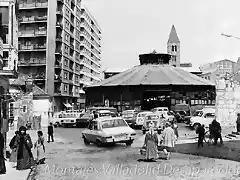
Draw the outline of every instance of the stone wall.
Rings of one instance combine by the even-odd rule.
[[[238,83],[234,82],[229,79],[228,80],[224,79],[221,79],[216,82],[216,120],[220,122],[222,126],[235,126],[238,112],[240,113],[240,86]]]

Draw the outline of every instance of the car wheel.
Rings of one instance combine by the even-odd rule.
[[[89,145],[91,143],[85,138],[87,137],[83,137],[84,141],[85,146],[86,145]]]
[[[103,143],[98,139],[97,138],[96,143],[98,147],[102,147],[103,145]]]
[[[131,146],[133,142],[131,139],[130,141],[126,142],[126,146]]]
[[[197,123],[193,125],[193,129],[196,130],[197,130],[197,129],[200,124],[198,123]]]

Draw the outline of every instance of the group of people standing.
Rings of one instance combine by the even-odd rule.
[[[37,139],[35,143],[33,143],[31,138],[29,134],[27,134],[27,129],[25,126],[21,126],[18,131],[15,132],[15,136],[11,139],[9,146],[11,150],[11,154],[8,162],[12,162],[14,167],[18,170],[23,170],[30,169],[34,166],[40,164],[44,164],[45,158],[45,148],[43,132],[39,130],[38,132],[37,130]],[[5,174],[6,172],[6,167],[5,162],[6,160],[4,156],[4,138],[2,133],[0,133],[0,174]],[[51,123],[48,128],[48,139],[50,143],[50,137],[53,143],[53,137],[53,127]],[[32,148],[36,150],[36,157],[35,159],[32,152]]]
[[[158,150],[158,146],[160,143],[163,148],[163,151],[166,156],[166,159],[169,159],[170,155],[170,153],[175,146],[175,144],[178,138],[178,129],[177,122],[175,121],[172,122],[166,122],[165,127],[165,128],[159,138],[157,134],[154,130],[153,124],[150,123],[149,126],[149,130],[146,134],[144,143],[143,148],[147,149],[146,150],[145,160],[148,161],[156,161],[159,157]]]

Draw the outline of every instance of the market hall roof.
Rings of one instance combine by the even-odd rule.
[[[110,86],[121,86],[142,85],[208,85],[213,86],[215,85],[211,82],[207,80],[185,71],[180,68],[168,65],[147,64],[143,64],[143,65],[136,66],[131,69],[128,70],[116,75],[95,84],[91,85],[87,87]]]

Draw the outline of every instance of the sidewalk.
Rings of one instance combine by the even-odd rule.
[[[29,170],[19,171],[14,168],[13,167],[11,162],[5,161],[7,170],[6,174],[2,175],[0,175],[0,180],[27,180],[28,177],[31,171],[29,168]],[[7,150],[9,150],[9,146],[8,146],[12,138],[15,134],[16,128],[10,128],[9,132],[7,132]],[[30,135],[33,145],[37,139],[37,131],[39,130],[27,130],[27,133]],[[47,131],[47,127],[44,127],[41,129],[43,132],[45,140],[45,145],[47,150]],[[58,138],[54,138],[55,142],[62,142],[62,139]],[[33,156],[36,157],[36,152],[33,148],[32,150]]]

